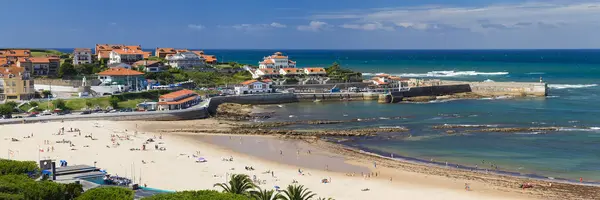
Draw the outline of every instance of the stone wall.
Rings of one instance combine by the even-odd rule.
[[[145,112],[137,112],[115,113],[102,113],[83,115],[77,113],[68,115],[56,116],[45,116],[30,118],[0,120],[0,125],[5,124],[33,123],[37,122],[58,121],[94,120],[102,120],[125,121],[170,121],[185,120],[200,119],[209,117],[206,107],[198,106],[182,110],[159,111]]]
[[[456,85],[445,85],[437,86],[417,87],[413,87],[408,91],[396,92],[392,92],[392,96],[401,98],[404,97],[430,96],[439,96],[452,94],[457,93],[471,92],[472,90],[469,84],[460,84]]]
[[[443,81],[443,84],[469,84],[471,88],[472,92],[484,95],[498,95],[521,96],[525,96],[529,95],[532,96],[547,96],[547,83],[529,82],[470,82],[448,81]]]
[[[210,114],[216,114],[217,109],[220,104],[225,103],[253,104],[272,104],[289,103],[298,102],[298,100],[295,95],[296,94],[290,93],[272,93],[268,94],[257,94],[251,95],[229,96],[224,96],[214,97],[210,98],[208,104],[207,109]]]
[[[351,82],[353,83],[348,83],[326,84],[318,84],[296,85],[273,85],[272,88],[279,89],[284,89],[293,88],[297,91],[314,91],[318,93],[327,90],[329,90],[335,86],[336,86],[341,89],[347,89],[351,87],[365,88],[369,86],[369,83],[357,82]]]
[[[35,79],[35,84],[43,85],[62,86],[66,86],[77,87],[82,86],[82,80],[72,80],[52,79]],[[86,82],[87,85],[93,85],[92,83],[93,81],[89,79]]]

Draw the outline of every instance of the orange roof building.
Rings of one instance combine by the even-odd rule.
[[[217,60],[218,61],[216,56],[214,55],[208,55],[204,54],[204,51],[190,51],[192,52],[199,56],[201,56],[203,59],[204,57],[205,63],[210,64],[217,64]]]
[[[10,100],[13,101],[20,101],[29,100],[35,97],[34,80],[30,77],[28,72],[24,68],[0,63],[0,85],[2,85],[2,90],[0,90],[0,101]]]
[[[239,95],[246,94],[268,93],[272,92],[271,87],[270,89],[270,84],[266,82],[255,80],[249,80],[241,83],[241,86],[234,87],[234,89],[235,93]]]
[[[308,75],[326,75],[326,70],[323,68],[304,68],[304,73]]]
[[[147,85],[147,83],[143,72],[141,72],[121,67],[113,67],[99,73],[98,74],[98,79],[101,81],[102,85],[121,85],[130,87],[132,89],[136,90],[145,88]]]
[[[263,59],[264,60],[259,62],[259,68],[272,68],[278,70],[281,68],[295,68],[296,66],[296,62],[289,60],[288,56],[284,56],[283,53],[279,52],[275,52],[274,54],[263,58]]]
[[[279,74],[286,76],[296,75],[300,75],[303,74],[303,70],[299,68],[282,68],[279,70]]]
[[[191,90],[184,89],[178,91],[159,96],[158,107],[159,110],[176,110],[188,108],[198,104],[201,102],[200,96],[195,92]]]

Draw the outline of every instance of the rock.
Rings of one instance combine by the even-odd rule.
[[[453,134],[457,132],[454,130],[447,130],[446,133],[449,134]]]
[[[427,102],[432,101],[437,99],[436,96],[418,96],[416,97],[406,97],[402,99],[403,101],[416,102]]]

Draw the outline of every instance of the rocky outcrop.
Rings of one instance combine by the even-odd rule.
[[[280,130],[272,129],[250,128],[234,128],[230,130],[200,129],[182,129],[162,130],[162,132],[178,132],[193,133],[216,134],[223,134],[246,135],[269,135],[292,136],[312,137],[333,136],[347,136],[351,137],[362,136],[374,136],[378,133],[387,132],[405,132],[409,130],[403,127],[388,127],[386,128],[369,128],[357,129],[335,130]]]
[[[492,126],[490,125],[469,125],[451,124],[445,124],[443,125],[437,125],[430,127],[433,129],[450,129],[467,128],[486,128]]]
[[[466,130],[466,132],[500,132],[505,133],[524,132],[542,132],[555,131],[559,131],[561,127],[513,127],[509,128],[489,128],[470,130]]]

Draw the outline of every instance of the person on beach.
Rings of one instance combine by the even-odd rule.
[[[374,167],[374,168],[378,168],[377,167],[376,161],[373,161]]]
[[[283,153],[281,149],[280,151],[280,155],[283,155]]]
[[[465,189],[466,191],[470,191],[470,185],[467,183],[465,183]]]

